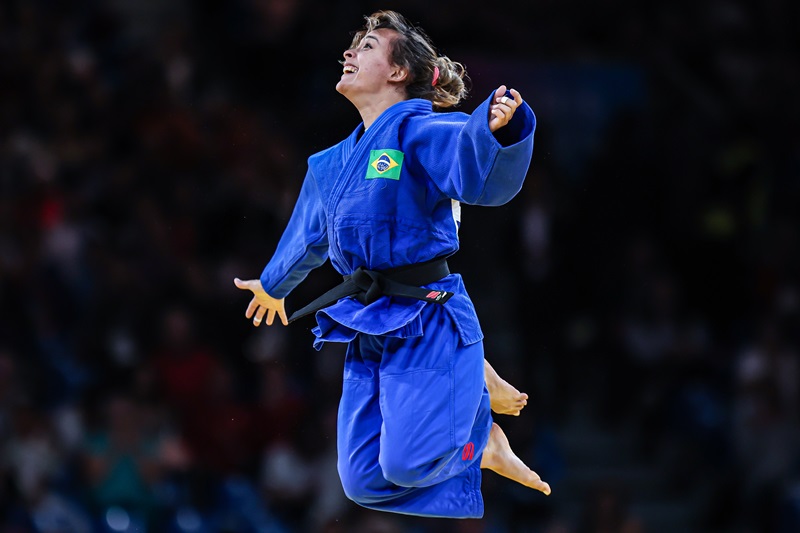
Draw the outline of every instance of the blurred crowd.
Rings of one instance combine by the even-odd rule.
[[[487,473],[484,480],[487,515],[483,521],[426,520],[367,512],[344,498],[336,472],[335,430],[343,349],[333,345],[315,353],[308,320],[286,328],[254,328],[243,316],[249,298],[231,280],[259,276],[291,212],[309,155],[344,138],[360,121],[355,111],[333,88],[342,68],[337,62],[363,15],[385,6],[373,2],[292,0],[104,1],[9,0],[0,4],[0,532],[489,532],[608,533],[648,531],[648,523],[611,490],[592,493],[573,514],[558,506],[559,482],[570,477],[569,455],[558,437],[581,409],[596,428],[633,433],[637,458],[661,468],[667,493],[690,495],[693,531],[786,533],[800,530],[800,210],[800,44],[794,26],[799,8],[777,0],[638,3],[624,0],[520,3],[501,9],[482,3],[405,1],[392,6],[421,24],[448,56],[467,65],[474,95],[460,109],[469,112],[500,82],[517,86],[539,117],[534,159],[523,193],[501,209],[463,208],[462,249],[450,265],[463,274],[483,324],[489,361],[532,399],[519,419],[501,421],[516,451],[554,487],[548,499]],[[313,274],[288,300],[289,309],[299,308],[339,280],[328,265]]]

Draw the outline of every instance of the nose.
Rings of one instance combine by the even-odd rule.
[[[355,56],[352,50],[353,49],[346,49],[343,54],[346,59],[350,59]]]

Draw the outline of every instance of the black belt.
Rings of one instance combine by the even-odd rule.
[[[344,277],[344,281],[293,314],[288,321],[292,322],[333,304],[342,298],[355,295],[362,304],[369,305],[383,296],[402,296],[439,304],[443,304],[454,294],[450,292],[426,289],[421,287],[439,280],[450,274],[446,259],[442,258],[426,262],[382,271],[367,270],[360,267],[352,274]]]

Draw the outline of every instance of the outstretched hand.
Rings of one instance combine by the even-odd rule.
[[[239,289],[252,291],[253,297],[248,306],[245,314],[246,318],[253,319],[254,326],[258,327],[261,323],[265,314],[267,315],[266,322],[268,326],[272,326],[276,312],[280,318],[284,326],[288,325],[288,321],[284,307],[284,299],[277,299],[272,297],[263,290],[260,280],[256,279],[252,280],[242,280],[235,278],[234,283]]]
[[[492,103],[489,108],[489,128],[492,133],[506,125],[512,118],[516,109],[523,103],[520,93],[513,88],[509,91],[513,97],[513,99],[506,96],[507,88],[505,85],[501,85],[495,92]]]

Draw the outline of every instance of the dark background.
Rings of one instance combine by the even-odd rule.
[[[83,1],[5,0],[0,12],[0,532],[168,531],[237,532],[791,532],[800,531],[799,375],[800,79],[797,3],[741,0],[649,2],[580,0],[524,2],[237,0],[174,1],[144,0]],[[497,417],[517,453],[554,488],[549,498],[487,472],[483,479],[487,515],[482,521],[427,520],[365,511],[344,499],[335,470],[335,412],[341,385],[342,347],[311,350],[310,323],[255,329],[243,316],[249,297],[233,287],[232,278],[257,278],[290,214],[309,155],[344,138],[360,120],[353,107],[335,91],[341,54],[364,16],[378,8],[395,8],[424,27],[444,53],[468,66],[474,95],[459,108],[468,113],[501,82],[518,88],[539,117],[533,163],[522,194],[502,208],[463,207],[462,249],[451,265],[463,275],[482,322],[489,361],[532,399],[519,418]],[[291,312],[338,280],[327,264],[287,299]]]

